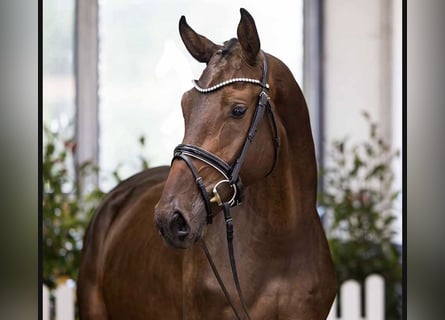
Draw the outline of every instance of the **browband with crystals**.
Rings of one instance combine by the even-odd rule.
[[[207,93],[218,90],[220,88],[236,82],[242,82],[255,84],[267,89],[269,89],[269,85],[266,83],[262,83],[260,80],[247,78],[232,78],[234,79],[227,80],[208,88],[202,88],[198,85],[197,80],[192,80],[192,82],[196,90],[197,90],[201,93]]]

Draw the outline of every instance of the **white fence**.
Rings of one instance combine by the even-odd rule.
[[[335,299],[327,320],[384,320],[385,309],[384,300],[384,281],[381,276],[376,274],[368,276],[365,282],[365,307],[365,317],[361,317],[361,300],[360,287],[359,283],[353,280],[349,280],[343,283],[340,290],[341,301],[340,306],[341,317],[337,317],[336,311],[337,307],[337,299]],[[52,319],[51,310],[53,310],[55,320],[75,320],[75,286],[73,282],[69,280],[61,285],[51,292],[45,285],[42,289],[43,307],[43,320],[48,320]],[[53,304],[49,295],[53,295],[54,299]]]
[[[50,291],[44,284],[42,290],[42,320],[48,320],[52,319],[57,320],[75,320],[75,282],[71,280],[68,280],[61,284],[55,289]]]
[[[349,280],[343,283],[340,289],[340,309],[341,317],[337,317],[336,311],[337,307],[337,298],[336,298],[329,314],[327,320],[385,320],[384,288],[384,279],[379,275],[374,274],[367,277],[364,284],[365,288],[364,289],[365,317],[361,317],[361,296],[359,283],[353,280]]]

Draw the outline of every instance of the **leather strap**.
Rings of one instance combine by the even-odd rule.
[[[244,301],[238,275],[234,253],[234,249],[233,242],[234,235],[233,220],[230,213],[230,206],[226,201],[223,205],[224,216],[226,227],[226,235],[228,247],[228,253],[233,277],[239,300],[245,314],[249,320],[251,319],[249,314],[248,309]],[[227,290],[215,264],[204,240],[202,238],[201,242],[208,261],[217,280],[237,319],[242,320]]]
[[[270,121],[274,135],[273,139],[274,141],[274,155],[275,153],[274,161],[273,165],[270,170],[266,175],[267,176],[271,174],[275,168],[278,162],[280,144],[280,140],[278,132],[277,122],[276,121],[275,114],[271,105],[271,104],[270,100],[267,105],[267,109],[269,116]]]
[[[246,315],[248,320],[250,320],[250,316],[246,305],[245,304],[244,299],[242,295],[241,287],[239,282],[234,253],[233,244],[233,223],[232,218],[230,214],[230,206],[225,202],[223,206],[224,211],[224,215],[226,224],[226,232],[228,247],[229,258],[230,262],[234,281],[237,291],[239,300]]]
[[[239,172],[247,154],[248,148],[253,140],[255,135],[257,131],[258,126],[263,117],[268,101],[268,97],[266,93],[263,88],[260,94],[259,101],[255,111],[254,117],[250,127],[244,144],[238,157],[235,161],[233,165],[230,179],[230,183],[232,184],[236,183],[239,177]]]
[[[207,224],[211,224],[213,220],[213,216],[211,208],[211,205],[207,191],[202,178],[194,166],[191,160],[187,155],[181,154],[176,154],[173,159],[174,160],[178,158],[182,159],[187,165],[189,168],[195,180],[195,182],[199,190],[204,201],[205,208],[207,213]]]
[[[216,169],[221,171],[226,174],[230,174],[231,170],[231,166],[223,160],[217,156],[197,146],[188,144],[179,144],[175,149],[174,154],[183,153],[187,154],[188,153],[201,159],[202,160],[206,160],[210,162],[212,166],[216,166]]]
[[[235,307],[234,303],[229,294],[215,265],[204,239],[202,239],[201,242],[205,253],[214,275],[218,282],[225,296],[231,307],[234,312],[237,319],[240,320],[242,319],[238,313],[237,309]]]

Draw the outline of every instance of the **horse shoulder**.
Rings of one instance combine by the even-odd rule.
[[[326,319],[329,310],[336,293],[336,283],[334,269],[326,243],[319,238],[324,236],[320,225],[317,220],[313,227],[312,237],[308,236],[304,244],[305,249],[296,247],[294,253],[290,259],[287,270],[281,280],[279,295],[280,314],[285,320],[288,316],[291,320],[296,313],[303,319]]]
[[[165,179],[169,172],[169,167],[159,167],[143,171],[122,182],[106,195],[93,217],[85,235],[83,252],[79,275],[78,295],[79,307],[82,319],[106,319],[109,305],[105,296],[106,288],[110,283],[104,283],[104,279],[109,279],[114,272],[132,272],[131,268],[126,271],[121,268],[133,262],[124,258],[128,252],[147,257],[154,249],[162,244],[153,223],[153,212],[155,204],[159,200]],[[139,230],[134,230],[133,236],[142,238],[143,248],[133,248],[132,243],[140,243],[134,241],[128,242],[128,237],[139,220]],[[143,267],[134,260],[133,267]],[[132,290],[137,293],[137,288]],[[121,284],[117,281],[116,285]]]

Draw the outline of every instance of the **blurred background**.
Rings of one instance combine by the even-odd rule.
[[[403,233],[402,228],[402,185],[402,0],[347,0],[329,1],[317,0],[275,1],[274,5],[262,6],[255,1],[230,1],[202,0],[190,2],[180,1],[103,0],[99,1],[73,0],[44,0],[42,13],[43,123],[42,173],[43,177],[43,219],[42,246],[43,278],[48,296],[48,317],[61,316],[62,306],[56,311],[57,289],[63,285],[74,289],[84,230],[102,196],[123,179],[146,168],[170,163],[173,148],[181,141],[184,129],[180,106],[181,94],[191,87],[191,79],[198,78],[204,67],[189,55],[179,37],[178,24],[181,15],[185,15],[191,27],[217,44],[236,36],[240,7],[246,8],[255,19],[263,50],[281,59],[290,69],[301,86],[309,107],[320,175],[319,187],[319,212],[328,235],[340,285],[354,279],[358,285],[358,311],[363,319],[370,319],[365,304],[367,294],[365,283],[369,275],[379,274],[384,282],[382,319],[401,319]],[[339,305],[352,305],[339,290],[339,303],[331,315],[332,319],[344,319],[347,312]],[[66,312],[76,312],[69,307]]]

